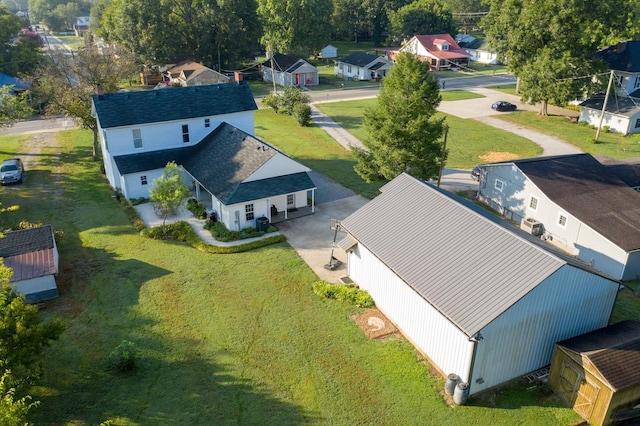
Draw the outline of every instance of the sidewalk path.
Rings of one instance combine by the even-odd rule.
[[[352,146],[364,148],[362,142],[342,127],[328,116],[323,113],[313,104],[310,104],[312,113],[311,118],[316,125],[324,130],[340,144],[346,149],[351,149]]]

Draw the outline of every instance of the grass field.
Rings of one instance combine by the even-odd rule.
[[[65,131],[54,140],[38,134],[17,142],[13,137],[0,137],[3,156],[21,156],[32,161],[24,185],[1,188],[3,205],[20,204],[20,211],[0,215],[3,227],[24,219],[52,224],[61,235],[58,242],[62,267],[58,279],[61,297],[47,306],[43,314],[60,316],[68,326],[64,334],[46,353],[46,374],[31,393],[41,403],[29,416],[33,424],[60,425],[96,425],[109,420],[110,425],[217,424],[455,425],[484,424],[573,425],[581,419],[553,397],[546,387],[517,383],[494,390],[483,399],[471,398],[467,406],[449,407],[440,396],[444,380],[430,375],[429,367],[408,342],[400,338],[370,342],[350,318],[361,309],[318,298],[309,288],[316,276],[285,242],[238,255],[210,255],[183,244],[144,239],[131,227],[106,184],[98,163],[91,162],[91,133],[87,131]],[[105,356],[124,339],[134,342],[139,352],[139,368],[128,376],[105,371]]]
[[[535,156],[542,153],[542,149],[536,144],[529,140],[470,119],[463,119],[446,114],[446,121],[449,126],[447,145],[449,156],[445,167],[468,169],[479,163],[493,161],[497,159],[506,159],[510,153],[511,158],[523,158]],[[363,140],[368,136],[363,124],[363,118],[362,113],[366,107],[372,107],[377,103],[375,99],[317,104],[318,108],[359,139]],[[443,100],[453,100],[464,99],[463,94],[454,92],[442,91]]]

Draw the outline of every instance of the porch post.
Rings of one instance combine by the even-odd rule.
[[[287,195],[285,195],[284,198],[285,204],[284,202],[285,208],[284,207],[285,216],[285,220],[288,219],[288,208]]]
[[[311,204],[312,209],[312,213],[315,213],[315,189],[313,189],[312,192],[312,206]]]

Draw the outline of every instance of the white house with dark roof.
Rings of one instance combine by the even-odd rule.
[[[191,86],[200,86],[205,85],[229,83],[231,78],[219,72],[191,60],[187,60],[171,66],[167,70],[163,72],[163,84],[170,85]]]
[[[308,175],[309,169],[293,160],[270,145],[254,136],[253,111],[257,108],[247,84],[229,83],[224,84],[98,95],[92,97],[93,114],[97,119],[106,175],[112,187],[121,192],[127,199],[148,198],[150,184],[163,174],[166,163],[173,161],[183,167],[186,182],[192,185],[196,197],[232,231],[256,225],[256,219],[264,217],[270,221],[288,219],[290,213],[314,213],[315,186]]]
[[[606,274],[617,279],[628,280],[640,276],[640,193],[632,188],[640,184],[637,168],[632,162],[617,162],[610,160],[604,165],[587,153],[552,157],[543,157],[482,165],[479,183],[478,198],[507,217],[540,235],[547,242],[581,259]]]
[[[596,53],[596,58],[606,63],[614,73],[615,78],[610,96],[606,103],[606,109],[603,117],[602,112],[605,107],[605,93],[599,93],[592,96],[580,104],[581,108],[579,120],[598,127],[602,116],[602,126],[607,126],[612,131],[625,134],[640,133],[640,40],[624,41],[612,46],[607,46]]]
[[[430,361],[443,375],[456,374],[468,385],[469,394],[474,394],[548,365],[556,342],[605,326],[609,321],[620,283],[601,274],[587,264],[550,247],[467,200],[404,173],[381,188],[382,193],[340,223],[347,236],[339,244],[348,254],[348,276],[359,286],[370,293],[377,306]]]
[[[58,273],[59,257],[52,225],[43,226],[7,232],[0,240],[0,256],[6,266],[12,269],[13,274],[9,282],[17,292],[24,295],[29,303],[38,303],[58,297],[58,291],[55,277]]]
[[[298,87],[309,86],[315,86],[319,84],[319,76],[318,69],[305,60],[287,55],[276,53],[268,60],[262,63],[262,77],[265,82],[273,82],[275,78],[276,84],[280,86],[294,86]]]
[[[337,62],[334,68],[334,72],[337,77],[347,80],[355,80],[359,81],[366,80],[377,80],[385,77],[394,63],[385,57],[369,54],[365,52],[354,52]]]

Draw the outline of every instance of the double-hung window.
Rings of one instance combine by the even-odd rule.
[[[245,211],[246,221],[249,221],[254,219],[254,205],[252,204],[246,204],[245,207]]]
[[[140,129],[133,129],[132,132],[133,136],[134,148],[138,149],[143,147],[143,144],[142,140],[141,131]]]
[[[188,143],[190,141],[189,132],[189,126],[187,125],[182,125],[182,129],[183,141],[184,143]]]

